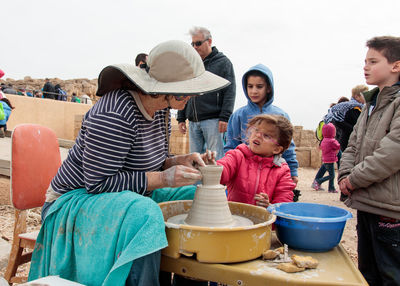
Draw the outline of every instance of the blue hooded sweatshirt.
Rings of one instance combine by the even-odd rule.
[[[288,114],[279,107],[272,105],[274,98],[274,85],[272,73],[269,68],[261,64],[258,64],[247,71],[242,78],[242,84],[245,95],[248,101],[247,105],[242,107],[234,112],[229,119],[227,131],[226,142],[224,149],[225,154],[228,150],[235,149],[239,144],[246,143],[246,130],[249,119],[250,119],[256,115],[263,114],[272,114],[284,116],[290,120]],[[267,95],[268,99],[261,109],[257,104],[252,102],[247,93],[247,76],[250,71],[258,71],[265,75],[267,78],[271,87],[271,92]],[[291,176],[298,176],[298,162],[296,158],[295,147],[293,139],[288,149],[283,153],[282,157],[285,159],[289,166],[291,171]]]

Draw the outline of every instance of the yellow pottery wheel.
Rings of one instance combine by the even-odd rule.
[[[227,263],[240,262],[254,259],[260,256],[264,251],[269,249],[271,244],[271,227],[277,216],[271,214],[264,208],[246,204],[233,202],[228,202],[232,215],[239,215],[247,218],[253,221],[255,225],[243,227],[229,227],[225,228],[217,227],[205,227],[182,224],[176,224],[167,222],[168,219],[176,215],[188,213],[192,204],[192,200],[164,202],[159,204],[164,216],[164,220],[166,225],[166,232],[169,246],[162,250],[162,254],[174,258],[179,258],[182,254],[186,256],[191,256],[196,255],[196,259],[200,262],[213,263]]]

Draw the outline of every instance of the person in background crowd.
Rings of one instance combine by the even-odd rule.
[[[147,63],[147,61],[148,55],[144,53],[140,53],[136,56],[135,61],[135,65],[138,67],[142,68],[142,65]]]
[[[54,95],[58,98],[55,99],[62,101],[67,101],[67,95],[66,91],[65,91],[61,88],[60,84],[56,84],[55,86],[55,90],[57,94],[58,95]]]
[[[23,88],[19,88],[17,92],[17,95],[24,96],[26,96],[26,90]]]
[[[8,121],[12,111],[14,108],[11,103],[7,98],[3,98],[1,99],[0,100],[0,104],[2,104],[5,115],[5,118],[2,120],[0,120],[0,138],[4,138],[5,137],[5,133],[7,130],[7,121]]]
[[[33,96],[36,98],[43,98],[43,94],[42,94],[41,90],[34,90],[33,92]]]
[[[206,149],[217,152],[216,159],[222,158],[224,154],[223,146],[224,148],[223,136],[227,129],[229,119],[233,111],[235,100],[236,87],[235,82],[235,76],[232,63],[223,53],[219,52],[217,48],[212,46],[212,36],[208,29],[201,27],[195,27],[189,32],[192,37],[192,42],[191,44],[203,60],[204,65],[206,70],[218,75],[228,80],[232,84],[222,90],[202,95],[198,97],[190,99],[184,110],[178,111],[177,121],[179,122],[179,129],[182,134],[186,134],[187,129],[186,124],[186,119],[189,120],[189,145],[190,152],[195,152],[204,153]]]
[[[6,94],[12,94],[17,95],[17,91],[14,89],[12,84],[10,83],[11,84],[7,84],[9,85],[4,88],[6,89],[3,89],[3,92]]]
[[[80,102],[82,101],[80,99],[75,92],[72,93],[71,102],[81,103]]]
[[[317,191],[323,191],[321,184],[329,179],[329,185],[328,192],[333,193],[337,193],[337,190],[335,189],[334,182],[335,174],[334,163],[338,161],[338,157],[337,155],[340,149],[340,144],[335,138],[336,132],[336,128],[332,123],[328,123],[322,127],[323,139],[321,143],[320,147],[322,151],[322,160],[324,167],[319,169],[314,180],[312,184],[312,188]],[[328,176],[323,177],[326,171],[328,171]]]
[[[84,94],[81,96],[81,101],[82,103],[92,105],[93,103],[91,99],[88,95]]]
[[[42,89],[43,91],[43,96],[44,98],[53,99],[57,99],[56,96],[57,95],[56,92],[54,85],[52,84],[48,78],[46,78],[45,81],[45,83]]]
[[[344,97],[340,97],[337,103],[348,102],[349,100],[347,97],[343,96]]]

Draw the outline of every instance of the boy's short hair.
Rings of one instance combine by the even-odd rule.
[[[269,79],[265,74],[260,71],[256,70],[252,70],[248,72],[247,72],[245,80],[245,84],[247,85],[247,81],[250,76],[258,76],[262,78],[266,81],[267,87],[270,87],[271,85]]]
[[[359,85],[355,86],[352,90],[352,97],[353,99],[356,95],[360,95],[359,94],[369,90],[369,88],[365,85]]]
[[[340,97],[337,103],[340,103],[349,101],[349,98],[348,98],[344,96]]]
[[[367,41],[366,45],[367,47],[378,51],[387,59],[389,63],[393,63],[399,60],[400,60],[400,37],[386,36],[381,36],[379,37],[375,37]]]
[[[148,55],[144,53],[140,53],[136,56],[135,61],[135,65],[138,66],[140,62],[144,62],[144,63],[146,62],[146,58]]]
[[[283,147],[282,153],[289,148],[293,135],[293,126],[289,120],[285,117],[280,115],[262,114],[261,115],[257,115],[252,118],[248,123],[248,128],[252,126],[257,125],[263,122],[267,122],[266,123],[275,125],[279,131],[278,140],[279,145]]]

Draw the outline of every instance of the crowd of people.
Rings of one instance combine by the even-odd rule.
[[[39,90],[32,90],[24,88],[16,88],[10,83],[7,84],[3,83],[0,84],[0,97],[4,97],[6,93],[9,94],[39,98],[51,99],[56,100],[63,101],[67,101],[81,103],[92,104],[92,101],[89,96],[84,94],[79,96],[74,92],[69,96],[66,91],[62,89],[60,84],[53,85],[50,80],[46,77],[44,86]]]
[[[74,145],[49,186],[42,212],[43,223],[38,242],[42,247],[34,249],[29,280],[46,275],[63,273],[63,277],[86,284],[137,285],[208,285],[207,281],[189,281],[178,275],[160,272],[161,249],[167,245],[163,217],[157,203],[162,201],[192,198],[201,174],[196,167],[214,163],[224,166],[221,183],[226,185],[228,200],[266,207],[271,203],[292,202],[294,189],[298,181],[298,166],[293,139],[293,127],[286,112],[273,104],[276,93],[272,71],[263,64],[252,66],[242,77],[242,86],[248,104],[233,112],[236,93],[234,68],[229,59],[214,46],[210,31],[202,26],[190,29],[191,45],[180,41],[167,41],[156,46],[147,54],[138,55],[134,64],[107,65],[100,73],[97,94],[101,98],[85,115],[81,129]],[[320,191],[322,182],[329,180],[329,191],[336,193],[334,163],[339,162],[338,185],[347,206],[357,210],[357,224],[359,269],[370,285],[400,285],[399,243],[400,231],[400,73],[400,37],[374,37],[367,42],[368,51],[365,59],[364,74],[367,84],[378,86],[370,91],[364,86],[354,87],[350,101],[342,98],[328,110],[322,129],[323,138],[321,144],[323,164],[311,186]],[[175,156],[169,155],[170,109],[178,109],[179,130],[184,134],[188,131],[190,140],[190,154]],[[98,241],[87,235],[79,235],[80,243],[74,246],[74,231],[64,236],[56,235],[55,227],[72,228],[81,234],[95,233],[98,228],[103,229]],[[75,261],[86,261],[101,254],[102,264],[82,263],[78,267]],[[43,90],[44,96],[50,99],[55,91],[47,80]],[[123,238],[118,237],[116,227],[127,231]],[[115,268],[120,257],[124,257],[124,267]],[[83,273],[96,273],[95,276],[79,275]],[[330,176],[323,177],[327,170]]]

